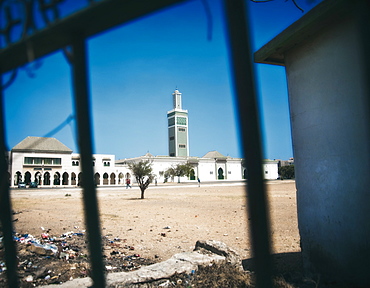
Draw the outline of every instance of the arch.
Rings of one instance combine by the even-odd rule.
[[[100,174],[99,173],[95,173],[94,177],[95,185],[100,185]]]
[[[37,184],[39,185],[43,184],[41,182],[42,176],[41,172],[36,172],[35,177],[34,175],[35,178],[34,179]]]
[[[224,178],[224,172],[222,168],[220,167],[218,170],[218,178],[216,179],[220,180],[223,180]]]
[[[69,181],[69,176],[67,172],[64,172],[62,176],[62,185],[68,185]]]
[[[108,180],[109,176],[107,173],[104,173],[103,176],[103,185],[108,185],[109,183],[109,178]]]
[[[31,182],[31,174],[28,170],[25,174],[25,176],[24,183],[25,181],[27,185],[28,184]]]
[[[73,171],[71,174],[71,185],[76,185],[76,175]]]
[[[46,185],[50,185],[50,173],[49,172],[45,172],[44,175],[44,183],[42,184]]]
[[[53,185],[60,185],[60,179],[61,177],[59,172],[55,172],[54,176]]]
[[[195,180],[195,172],[193,168],[190,172],[190,180]]]
[[[120,174],[119,172],[118,179],[118,184],[123,184],[123,180],[124,176],[122,172]]]
[[[14,176],[14,185],[18,185],[18,183],[22,181],[22,176],[21,172],[17,171]]]
[[[115,173],[111,173],[110,178],[110,185],[115,185],[116,183],[116,177]]]

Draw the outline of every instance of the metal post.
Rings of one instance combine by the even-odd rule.
[[[234,84],[239,110],[239,117],[242,141],[248,174],[247,194],[248,212],[251,219],[250,226],[251,232],[253,257],[255,262],[256,280],[257,287],[272,287],[272,268],[270,256],[269,223],[266,194],[265,190],[262,166],[262,154],[260,134],[259,117],[257,99],[254,86],[252,59],[252,54],[250,49],[249,34],[246,17],[246,8],[243,0],[224,0],[226,11],[226,20],[228,27],[228,33],[231,57],[234,75]]]
[[[3,235],[3,239],[5,250],[5,260],[6,264],[7,272],[8,287],[19,287],[18,277],[17,272],[17,263],[16,246],[13,240],[12,210],[11,207],[9,185],[8,169],[8,165],[6,157],[7,151],[5,142],[5,126],[3,106],[3,97],[2,80],[2,76],[0,73],[0,178],[0,217]]]
[[[90,108],[89,97],[88,78],[86,54],[86,44],[83,35],[75,35],[72,45],[73,54],[72,65],[73,89],[74,93],[77,125],[77,135],[81,159],[82,177],[83,197],[86,227],[87,229],[90,258],[92,268],[91,277],[93,281],[93,287],[105,287],[105,271],[103,263],[99,214],[97,198],[94,180],[94,172],[92,162],[92,141]]]

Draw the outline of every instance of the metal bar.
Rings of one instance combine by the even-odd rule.
[[[228,29],[230,52],[234,75],[234,84],[239,110],[239,117],[244,156],[245,157],[248,174],[247,189],[247,199],[249,216],[251,219],[250,224],[253,256],[255,261],[256,279],[257,287],[272,287],[272,269],[270,251],[270,245],[269,220],[263,174],[262,165],[262,153],[258,106],[254,83],[251,48],[250,48],[248,24],[246,18],[247,8],[244,3],[244,0],[224,0]]]
[[[19,287],[18,277],[17,272],[17,259],[15,242],[13,240],[13,221],[10,197],[9,185],[8,166],[6,156],[8,152],[7,151],[5,142],[5,126],[3,106],[3,101],[2,76],[0,73],[0,178],[0,217],[2,230],[3,234],[3,238],[5,250],[5,259],[7,270],[7,275],[8,287]]]
[[[83,188],[83,198],[85,218],[85,222],[87,230],[88,242],[92,269],[91,276],[93,283],[93,287],[105,287],[105,271],[103,263],[100,224],[98,204],[94,180],[94,173],[92,163],[92,143],[91,123],[88,80],[87,55],[85,39],[81,35],[75,34],[72,46],[73,55],[72,66],[73,85],[77,124],[77,136],[80,153],[82,173],[81,184]]]
[[[85,8],[67,17],[54,22],[46,27],[19,41],[10,45],[4,49],[0,49],[0,73],[4,73],[24,65],[34,60],[47,55],[72,43],[71,35],[76,31],[80,31],[83,37],[87,38],[103,32],[133,20],[135,20],[148,14],[181,2],[188,1],[188,0],[124,0],[103,0],[105,1],[94,2]]]

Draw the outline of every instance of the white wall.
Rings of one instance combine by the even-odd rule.
[[[227,165],[227,180],[241,180],[242,178],[242,172],[241,161],[239,160],[228,160]]]
[[[51,177],[50,180],[51,184],[47,187],[53,187],[54,174],[58,172],[62,176],[65,172],[69,174],[68,185],[65,186],[72,186],[71,181],[71,174],[74,173],[77,175],[81,172],[81,162],[79,154],[74,153],[70,154],[52,153],[28,153],[12,152],[11,179],[11,186],[15,186],[15,174],[18,170],[22,175],[22,180],[25,180],[25,172],[30,172],[32,181],[33,181],[37,172],[41,172],[42,176],[45,172],[49,172]],[[94,172],[100,174],[100,181],[99,185],[103,185],[103,176],[106,172],[109,176],[109,185],[111,185],[111,178],[112,172],[115,176],[115,185],[123,185],[125,184],[123,180],[118,178],[121,172],[125,177],[126,173],[132,174],[130,170],[125,166],[115,167],[115,155],[109,154],[94,154],[93,157],[95,160]],[[48,166],[52,170],[46,170],[42,165],[24,165],[24,157],[56,158],[61,158],[61,166]],[[79,161],[79,166],[72,166],[72,161]],[[104,162],[110,162],[110,166],[104,166]],[[42,168],[42,170],[34,170],[35,167]],[[63,187],[66,185],[56,185],[59,187]],[[133,180],[132,175],[130,180]]]
[[[287,72],[296,176],[298,220],[305,266],[308,271],[321,274],[334,279],[338,276],[340,281],[352,281],[370,284],[370,227],[369,223],[370,213],[369,205],[370,197],[368,180],[370,168],[370,132],[368,79],[365,79],[364,54],[359,45],[360,39],[359,30],[352,21],[343,21],[322,29],[320,33],[310,42],[297,46],[285,54]]]
[[[279,177],[278,172],[278,161],[267,161],[269,162],[264,162],[263,167],[264,178],[268,180],[275,180]]]
[[[214,160],[210,159],[200,159],[199,162],[199,177],[201,182],[208,181],[212,181],[216,180],[217,174],[215,174],[215,165]]]
[[[153,173],[156,175],[157,183],[164,183],[164,178],[162,173],[174,165],[186,163],[190,159],[185,157],[169,157],[163,156],[141,157],[118,161],[119,165],[115,163],[115,155],[111,154],[93,154],[94,164],[94,173],[100,174],[100,181],[97,185],[125,185],[126,174],[129,173],[132,184],[136,182],[134,177],[126,165],[121,163],[128,161],[152,160]],[[68,154],[36,153],[13,153],[12,172],[12,185],[15,185],[14,175],[18,171],[22,173],[24,181],[24,174],[29,170],[33,182],[35,174],[39,171],[43,174],[47,171],[41,170],[35,171],[33,168],[37,166],[28,166],[24,168],[24,157],[62,158],[62,166],[54,166],[49,170],[51,183],[49,187],[55,186],[53,183],[54,175],[57,171],[61,176],[66,172],[69,176],[68,181],[68,185],[56,185],[59,186],[72,186],[71,179],[71,173],[78,175],[81,171],[81,162],[80,155],[76,153]],[[202,182],[213,181],[218,180],[218,169],[222,167],[224,174],[224,180],[243,180],[243,169],[241,166],[241,159],[235,158],[229,158],[226,160],[216,161],[212,158],[192,158],[195,174],[195,180],[191,180],[186,176],[180,178],[180,182],[187,182],[192,181],[197,182],[198,176]],[[270,164],[266,164],[264,169],[269,171],[265,175],[267,179],[276,179],[275,175],[275,169],[277,175],[277,161],[274,165]],[[103,182],[104,174],[108,173],[108,181]],[[168,179],[169,182],[178,182],[177,176],[173,179]],[[72,161],[79,162],[79,166],[73,166]],[[109,162],[111,166],[104,166],[104,162]],[[120,179],[120,173],[124,177]],[[272,174],[274,178],[268,178]],[[110,177],[113,173],[113,178]]]

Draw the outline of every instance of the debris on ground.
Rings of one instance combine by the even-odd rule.
[[[70,231],[57,236],[51,235],[49,230],[41,227],[41,232],[39,236],[35,236],[30,234],[21,234],[15,233],[13,237],[16,243],[18,262],[18,275],[21,283],[20,287],[32,287],[51,284],[59,284],[77,278],[81,278],[88,277],[90,273],[90,268],[88,252],[88,244],[86,234],[84,230]],[[151,259],[143,258],[140,254],[134,253],[134,247],[126,244],[125,239],[115,238],[111,239],[104,235],[102,239],[104,263],[107,273],[114,272],[124,272],[136,270],[143,266],[152,264],[158,262]],[[6,280],[6,267],[4,257],[4,249],[2,241],[2,237],[0,234],[0,287],[7,287]]]

